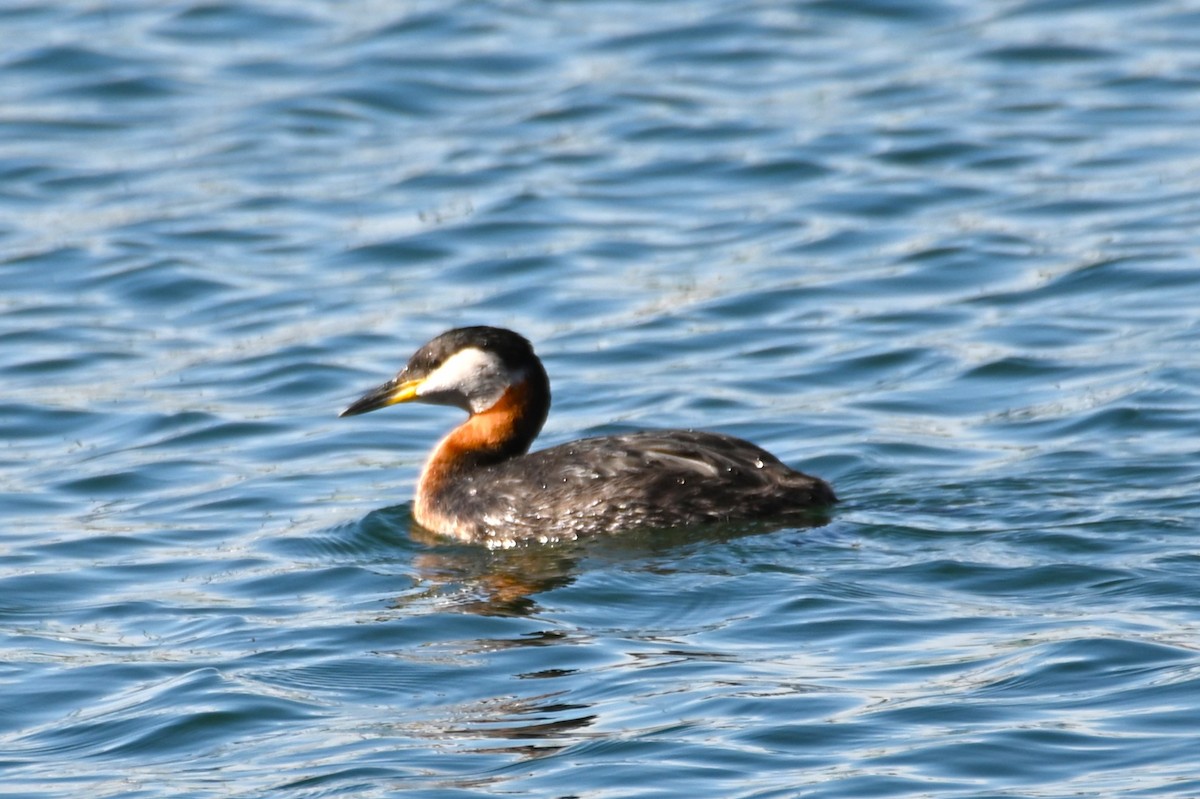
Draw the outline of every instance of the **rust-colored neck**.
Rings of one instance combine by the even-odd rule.
[[[437,498],[444,486],[473,469],[504,461],[527,452],[545,421],[549,406],[549,391],[535,380],[527,380],[510,386],[496,403],[486,410],[475,414],[441,440],[427,460],[419,480],[414,505],[414,515],[423,526],[436,530],[444,525],[437,507]]]

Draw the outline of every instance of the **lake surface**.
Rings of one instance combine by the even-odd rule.
[[[880,0],[768,2],[32,2],[13,0],[0,11],[0,795],[39,797],[977,797],[1198,797],[1200,785],[1200,5],[1187,2]],[[833,483],[844,501],[815,529],[684,531],[497,552],[435,539],[411,526],[409,500],[425,452],[462,414],[418,405],[345,420],[336,414],[442,329],[480,322],[513,327],[534,340],[551,373],[556,401],[541,444],[646,427],[702,427],[744,436]]]

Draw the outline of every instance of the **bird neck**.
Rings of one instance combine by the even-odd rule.
[[[548,383],[543,374],[533,374],[525,380],[508,387],[498,401],[484,411],[472,414],[469,419],[443,438],[432,452],[421,475],[418,493],[428,495],[447,479],[469,470],[501,462],[526,453],[545,422],[550,402]]]

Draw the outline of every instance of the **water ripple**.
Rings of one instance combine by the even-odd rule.
[[[779,796],[1195,795],[1197,662],[1197,272],[1196,12],[1171,3],[809,1],[780,7],[689,0],[676,4],[447,4],[381,8],[255,1],[49,5],[22,1],[0,7],[6,81],[0,83],[0,369],[7,393],[0,403],[0,740],[8,789],[38,796],[355,796],[512,794]],[[420,407],[340,421],[335,414],[433,333],[460,323],[508,324],[534,339],[554,378],[555,406],[543,442],[645,427],[711,427],[751,438],[834,483],[844,501],[821,528],[702,530],[498,553],[435,539],[411,525],[412,483],[426,451],[458,417],[452,409]]]

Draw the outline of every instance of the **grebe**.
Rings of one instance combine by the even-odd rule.
[[[448,330],[419,348],[396,377],[369,392],[340,413],[349,417],[407,401],[453,406],[466,410],[471,417],[436,444],[420,476],[413,505],[414,520],[430,531],[468,541],[510,546],[521,541],[548,541],[636,529],[672,527],[708,522],[764,520],[812,511],[837,501],[833,491],[823,480],[795,471],[761,448],[739,438],[708,432],[669,430],[588,438],[531,453],[527,451],[545,423],[550,405],[549,379],[529,341],[508,329],[482,326]]]

